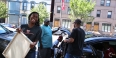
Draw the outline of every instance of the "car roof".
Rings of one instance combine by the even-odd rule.
[[[94,38],[89,38],[85,39],[85,41],[83,42],[90,44],[99,42],[108,41],[116,41],[116,38],[110,37],[92,37]]]

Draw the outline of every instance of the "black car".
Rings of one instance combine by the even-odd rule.
[[[2,53],[8,44],[13,38],[15,34],[14,32],[9,30],[3,26],[1,24],[0,26],[0,58],[4,58],[2,54]]]
[[[94,34],[91,32],[89,32],[85,31],[85,38],[89,38],[94,37]]]
[[[111,48],[112,47],[116,53],[116,38],[108,37],[94,37],[96,38],[91,38],[85,39],[83,51],[83,56],[81,57],[86,58],[103,58],[104,56],[104,54],[102,49],[104,48],[103,45],[104,42],[108,42]],[[114,58],[116,58],[115,56]],[[112,58],[113,58],[113,57],[112,56]]]
[[[116,38],[114,37],[91,37],[93,38],[89,38],[85,39],[84,44],[83,50],[83,54],[82,58],[103,58],[104,57],[103,48],[104,48],[103,45],[104,42],[108,42],[110,47],[111,47],[115,50],[113,51],[116,52]],[[61,46],[60,46],[59,50],[62,50],[63,52],[64,53],[60,52],[58,53],[56,57],[59,58],[60,57],[64,57],[66,49],[67,44],[62,42]],[[68,33],[70,33],[69,31]],[[116,58],[115,56],[114,58]],[[65,30],[64,29],[64,31],[65,31]],[[67,33],[67,32],[66,31],[66,33]],[[60,56],[59,57],[59,55],[60,55]],[[112,56],[112,58],[113,58],[113,57]]]

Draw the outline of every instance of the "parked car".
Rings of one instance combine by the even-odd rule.
[[[89,38],[85,39],[84,44],[83,50],[83,54],[82,58],[103,58],[104,54],[103,55],[103,50],[102,49],[104,48],[103,45],[104,42],[108,42],[109,44],[115,51],[116,53],[116,38],[110,37],[91,37],[93,38]],[[59,49],[58,47],[58,49],[63,51],[57,54],[57,55],[61,55],[57,57],[62,57],[66,54],[64,53],[66,50],[66,44],[62,42],[62,43]],[[115,56],[114,58],[116,58]],[[54,39],[54,38],[53,37],[53,39]]]
[[[111,36],[116,38],[116,34],[114,34]]]
[[[15,34],[14,32],[9,30],[0,24],[0,58],[4,58],[2,54],[2,53],[8,44],[13,38]]]
[[[12,25],[10,24],[4,23],[0,23],[2,26],[7,27],[11,27],[12,29]]]
[[[59,35],[61,35],[61,33],[63,33],[62,36],[63,34],[63,39],[67,38],[68,36],[68,33],[71,33],[70,32],[68,29],[64,28],[60,28],[58,31],[52,34],[52,43],[58,39]],[[52,30],[54,31],[58,29],[59,28],[53,28]],[[66,31],[67,32],[68,32],[67,34]],[[64,32],[64,31],[65,31],[65,32]]]
[[[85,31],[85,38],[95,37],[93,36],[95,35],[91,32],[89,32]]]
[[[1,23],[0,24],[6,28],[11,31],[16,32],[16,28],[13,28],[13,26],[11,24]]]
[[[11,31],[16,32],[16,29],[14,28],[6,27],[7,29]]]
[[[114,37],[92,37],[90,38],[85,39],[84,43],[83,52],[83,56],[81,57],[86,58],[103,58],[104,54],[103,56],[103,47],[104,49],[103,44],[104,42],[108,42],[111,48],[112,47],[115,51],[116,53],[116,38]],[[64,48],[67,48],[63,46],[62,45],[61,43],[62,48],[61,46],[60,51],[63,47],[63,51],[64,53]],[[63,29],[64,31],[66,30],[64,29]],[[91,34],[93,33],[88,33]],[[115,56],[114,58],[116,58]],[[57,30],[57,29],[56,28],[56,30]],[[61,32],[62,32],[62,31],[61,30]],[[56,31],[56,33],[57,33],[57,32]],[[67,32],[66,31],[66,33],[67,33]],[[53,37],[53,39],[54,39],[54,38]],[[65,39],[65,38],[64,37],[64,39]],[[63,55],[62,54],[62,56],[63,56]]]
[[[85,58],[83,57],[88,58],[103,58],[104,54],[103,56],[103,51],[101,50],[105,47],[103,47],[103,42],[108,42],[111,48],[112,47],[116,53],[116,38],[108,37],[94,37],[96,38],[91,38],[85,39],[84,44],[83,52],[83,56],[81,57]],[[116,58],[115,56],[114,58]]]

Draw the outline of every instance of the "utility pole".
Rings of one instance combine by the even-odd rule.
[[[54,6],[55,2],[54,4],[55,0],[51,0],[51,9],[50,13],[51,11],[50,16],[50,25],[52,28],[53,24],[53,18],[54,10]]]

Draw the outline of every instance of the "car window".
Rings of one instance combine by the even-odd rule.
[[[95,55],[90,45],[88,45],[84,44],[83,51],[83,56],[81,57],[86,58],[95,58]]]
[[[83,47],[86,48],[90,48],[88,49],[92,48],[88,45],[84,44]]]
[[[116,36],[116,34],[112,35],[115,36]]]
[[[109,47],[112,48],[116,53],[116,41],[104,41],[91,45],[95,48],[95,52],[96,51],[98,56],[101,56],[98,58],[103,57],[103,48],[104,50],[103,42],[109,42]]]
[[[110,41],[109,44],[112,45],[116,45],[116,41]]]
[[[6,32],[0,25],[0,35],[2,33],[6,33]]]

